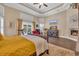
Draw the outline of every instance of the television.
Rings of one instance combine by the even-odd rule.
[[[48,20],[49,24],[57,24],[58,21],[56,20]]]

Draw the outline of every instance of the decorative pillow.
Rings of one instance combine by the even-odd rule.
[[[3,37],[1,33],[0,34],[0,40],[3,40]]]

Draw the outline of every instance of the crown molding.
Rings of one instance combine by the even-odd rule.
[[[31,9],[25,6],[20,3],[4,3],[3,5],[13,8],[17,10],[26,14],[27,14],[38,17],[46,17],[60,12],[64,11],[68,9],[70,5],[69,3],[62,3],[64,4],[56,8],[49,10],[48,11],[43,13],[39,13],[39,12]]]
[[[23,6],[28,7],[28,8],[33,10],[34,11],[39,13],[42,14],[46,13],[50,11],[58,8],[64,5],[64,3],[61,4],[53,8],[43,12],[38,10],[38,9],[26,3],[27,4],[22,3],[18,3],[21,4]]]

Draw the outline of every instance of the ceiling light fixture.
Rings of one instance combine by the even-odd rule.
[[[43,5],[43,3],[39,3],[39,5]]]
[[[39,5],[39,8],[41,8],[41,6],[42,6],[48,7],[48,5],[44,3],[32,3],[35,5]]]

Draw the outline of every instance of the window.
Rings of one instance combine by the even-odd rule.
[[[28,32],[27,30],[28,34],[31,34],[32,31],[31,26],[32,25],[28,25]]]
[[[44,24],[40,24],[40,31],[43,35],[44,31]]]
[[[22,25],[22,29],[25,29],[25,34],[32,34],[32,23],[30,22],[23,22]]]
[[[1,4],[0,6],[0,33],[3,34],[4,34],[4,8]]]
[[[0,33],[3,34],[4,34],[4,28],[3,23],[4,25],[3,17],[0,16]]]

